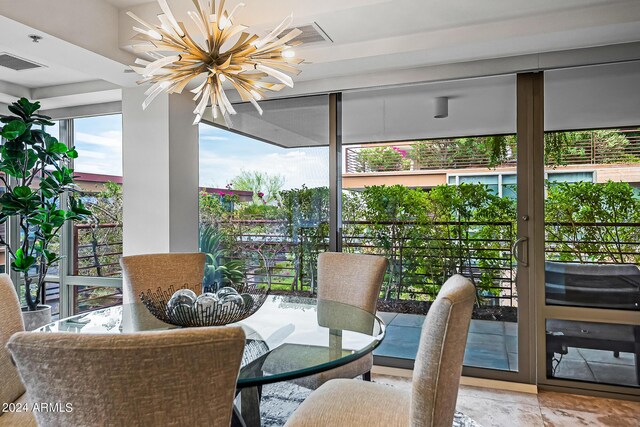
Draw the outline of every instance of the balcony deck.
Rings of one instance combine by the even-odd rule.
[[[518,371],[517,324],[510,322],[479,320],[473,319],[470,326],[464,361],[464,365],[492,369]],[[554,377],[567,378],[584,381],[634,386],[638,386],[636,379],[634,355],[630,353],[620,353],[618,358],[610,351],[569,348],[568,354],[564,355],[557,367]],[[375,363],[410,369],[412,368],[417,353],[421,329],[425,316],[421,315],[378,312],[379,317],[387,324],[387,334],[383,342],[374,352]]]

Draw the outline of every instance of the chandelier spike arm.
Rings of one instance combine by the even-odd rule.
[[[180,54],[175,56],[169,56],[158,59],[148,64],[145,68],[145,72],[148,75],[154,75],[155,71],[165,66],[177,61],[181,60]]]
[[[155,27],[143,20],[133,13],[134,12],[129,11],[127,13],[126,11],[126,15],[130,17],[145,27],[149,30],[155,30]]]
[[[256,69],[264,72],[283,83],[287,86],[293,88],[293,81],[291,77],[279,71],[267,66],[260,64],[256,64]]]
[[[151,30],[147,30],[137,27],[133,26],[133,30],[143,35],[145,35],[154,40],[162,40],[162,35],[157,31],[153,29]]]
[[[243,3],[238,3],[226,17],[224,14],[217,20],[218,28],[222,31],[231,24],[232,24],[232,18],[236,11],[240,8],[245,6],[245,4]]]
[[[193,112],[193,113],[197,115],[202,116],[207,106],[208,100],[209,102],[209,97],[211,90],[211,84],[208,84],[205,88],[203,92],[201,93],[201,97],[199,102]]]
[[[163,37],[171,40],[172,44],[180,44],[179,40],[182,36],[178,33],[179,27],[176,22],[176,26],[174,27],[169,18],[166,14],[159,14],[158,17],[161,23],[160,27],[161,33]]]
[[[271,60],[261,60],[260,62],[264,65],[284,72],[296,75],[297,75],[301,72],[297,68],[289,64]]]
[[[268,35],[264,38],[259,40],[256,44],[256,47],[259,48],[272,41],[273,40],[288,27],[290,26],[293,20],[293,15],[291,14],[285,18],[278,27],[277,27]]]
[[[268,90],[274,92],[294,85],[291,76],[300,73],[295,66],[303,61],[289,55],[283,56],[283,52],[297,44],[294,39],[301,33],[298,29],[289,30],[284,36],[280,37],[293,20],[291,15],[285,18],[282,23],[262,39],[256,35],[246,32],[247,26],[234,24],[233,20],[236,13],[243,4],[236,5],[230,13],[225,9],[225,0],[192,0],[196,10],[187,13],[197,27],[197,42],[189,33],[182,22],[177,22],[166,0],[158,0],[163,13],[158,15],[159,25],[153,26],[130,13],[144,28],[136,28],[134,40],[141,42],[135,46],[135,53],[148,55],[151,59],[138,59],[132,69],[143,77],[138,84],[151,83],[142,108],[147,107],[161,92],[180,93],[199,76],[204,76],[204,80],[193,89],[195,105],[195,124],[200,122],[209,103],[214,117],[222,116],[227,126],[233,126],[229,116],[237,113],[226,94],[223,82],[229,79],[230,85],[244,102],[250,102],[260,114],[264,113],[258,102],[264,98]],[[262,81],[262,79],[273,79],[278,82]],[[205,43],[200,42],[200,35],[204,38]]]
[[[187,13],[189,17],[193,20],[201,34],[204,38],[207,43],[208,46],[209,43],[209,36],[208,31],[205,27],[202,22],[197,15],[197,13],[192,11],[188,11]],[[210,46],[207,47],[210,48]]]
[[[219,2],[217,6],[217,10],[215,12],[216,17],[216,21],[219,21],[221,16],[223,16],[225,9],[225,0],[219,0]]]
[[[301,30],[297,28],[293,29],[284,36],[274,41],[268,43],[262,46],[256,50],[256,54],[265,53],[276,49],[277,48],[282,48],[285,44],[301,34],[303,34]]]
[[[160,85],[158,85],[147,97],[143,103],[142,106],[143,110],[147,110],[146,109],[151,102],[161,93],[162,93],[164,88]]]
[[[178,24],[178,23],[168,5],[166,0],[158,0],[161,9],[166,16],[169,22],[168,26],[174,30],[179,37],[183,37],[184,33]]]
[[[236,111],[228,99],[224,90],[222,86],[218,85],[214,86],[217,90],[217,95],[223,103],[220,105],[224,105],[226,111],[230,114],[236,114]]]

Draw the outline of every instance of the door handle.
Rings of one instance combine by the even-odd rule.
[[[519,244],[528,244],[528,237],[519,237],[513,244],[511,248],[513,254],[518,264],[519,264],[523,267],[528,267],[528,250],[525,251],[525,258],[521,257],[521,254],[519,249],[521,245]]]

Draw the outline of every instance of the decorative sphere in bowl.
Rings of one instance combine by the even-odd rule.
[[[181,289],[175,292],[174,292],[172,296],[167,304],[168,309],[171,310],[181,304],[188,305],[190,306],[194,304],[197,298],[195,292],[189,289]]]
[[[241,296],[236,293],[237,294],[229,294],[221,298],[219,301],[221,304],[225,305],[227,304],[234,305],[239,308],[243,308],[244,306],[244,300]]]
[[[224,287],[219,290],[216,294],[219,300],[222,300],[225,296],[230,295],[238,295],[238,293],[234,288],[230,287]]]
[[[192,314],[194,310],[193,309],[193,305],[187,304],[177,304],[177,305],[170,309],[171,310],[171,314],[174,318],[181,319],[188,319]]]
[[[249,310],[253,307],[254,301],[253,297],[249,294],[245,293],[241,294],[240,295],[240,296],[243,300],[245,309]]]
[[[206,312],[208,309],[211,314],[218,304],[218,298],[214,294],[210,293],[205,293],[199,296],[198,296],[196,300],[194,305],[195,309],[199,312]]]

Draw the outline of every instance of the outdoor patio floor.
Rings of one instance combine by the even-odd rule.
[[[517,370],[517,323],[480,320],[473,319],[470,326],[464,362],[466,366],[476,366],[493,369],[504,370]],[[386,312],[379,312],[378,316],[387,324],[386,336],[382,343],[374,352],[376,363],[389,365],[404,368],[412,368],[417,351],[424,315],[390,313]]]
[[[470,327],[464,361],[464,365],[493,369],[514,371],[518,369],[517,344],[517,324],[509,322],[480,320],[472,319]],[[555,377],[620,385],[637,386],[636,380],[634,355],[630,353],[621,353],[616,359],[610,351],[569,348],[569,353],[563,356],[555,372]],[[378,316],[387,324],[386,336],[381,345],[374,351],[375,363],[384,365],[411,369],[417,352],[421,329],[425,316],[421,315],[379,312]]]

